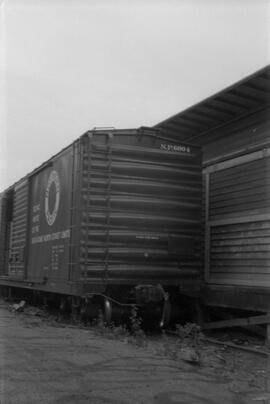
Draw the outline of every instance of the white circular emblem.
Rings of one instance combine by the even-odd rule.
[[[55,221],[58,212],[60,199],[60,182],[59,177],[57,171],[53,170],[50,174],[48,181],[46,190],[45,195],[45,214],[48,225],[52,226]],[[50,211],[49,203],[49,199],[51,188],[54,183],[55,187],[55,197],[54,206],[52,211]]]

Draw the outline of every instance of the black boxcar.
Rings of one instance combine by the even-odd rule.
[[[99,295],[122,304],[142,298],[142,290],[148,289],[148,299],[154,289],[165,298],[170,291],[181,288],[187,293],[200,284],[201,203],[201,153],[198,147],[167,140],[158,135],[158,131],[144,128],[136,130],[92,130],[87,133],[1,194],[0,229],[1,244],[0,255],[0,284],[83,298]]]

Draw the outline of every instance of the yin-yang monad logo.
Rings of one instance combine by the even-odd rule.
[[[57,171],[53,170],[50,174],[48,180],[46,189],[45,194],[45,214],[46,220],[49,226],[52,226],[54,223],[59,209],[60,197],[60,180]]]

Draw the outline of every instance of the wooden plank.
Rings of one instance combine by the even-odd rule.
[[[229,232],[229,229],[227,234],[225,230],[224,229],[224,233],[220,233],[211,231],[211,234],[213,242],[223,241],[227,240],[229,244],[230,241],[238,240],[236,239],[241,239],[244,243],[246,239],[251,240],[255,240],[263,238],[263,239],[268,238],[270,238],[270,230],[265,230],[241,231]]]
[[[261,214],[255,214],[251,216],[250,215],[246,215],[234,217],[229,217],[225,219],[219,219],[211,220],[208,222],[209,226],[217,226],[235,224],[246,223],[262,221],[270,221],[270,213],[265,213]]]
[[[248,271],[249,266],[250,267],[269,267],[269,259],[250,259],[246,260],[240,259],[235,259],[232,257],[222,260],[218,259],[218,260],[211,259],[211,264],[215,267],[219,266],[236,267],[246,267]]]
[[[253,190],[253,194],[269,193],[270,185],[270,177],[267,183],[264,179],[261,179],[257,177],[255,181],[252,182],[250,179],[248,182],[248,178],[247,176],[247,181],[244,185],[243,182],[242,182],[233,186],[230,183],[230,186],[226,188],[222,188],[218,190],[214,190],[214,192],[212,188],[210,194],[212,202],[213,201],[226,200],[226,195],[230,194],[229,198],[234,197],[241,197],[241,195],[248,193],[251,189]]]
[[[211,254],[216,254],[220,253],[223,254],[227,254],[244,253],[259,253],[261,252],[270,253],[270,244],[259,245],[253,244],[254,245],[243,246],[245,245],[231,246],[225,246],[215,247],[211,245]]]
[[[220,176],[224,177],[228,176],[231,171],[234,170],[239,174],[243,173],[245,169],[249,168],[252,171],[258,169],[259,167],[263,168],[270,157],[267,153],[267,149],[263,149],[255,151],[254,153],[260,154],[260,158],[256,159],[252,158],[245,158],[243,162],[243,158],[235,158],[229,159],[236,163],[238,159],[238,164],[233,164],[232,167],[229,163],[223,166],[222,170],[216,170],[213,179],[213,181],[216,176]],[[255,156],[251,152],[247,155],[251,157]]]
[[[213,215],[209,218],[211,223],[219,222],[223,221],[224,222],[223,226],[227,226],[226,225],[227,220],[230,225],[232,220],[236,218],[239,218],[239,223],[241,219],[242,219],[241,214],[242,213],[244,218],[245,217],[250,217],[251,222],[253,217],[254,218],[254,222],[259,222],[258,218],[256,221],[256,218],[260,215],[265,215],[265,216],[270,214],[270,206],[266,208],[265,208],[246,210],[242,211],[244,212],[231,212],[226,214],[219,214]]]
[[[270,148],[266,148],[266,149],[261,150],[238,157],[219,163],[210,166],[205,169],[206,174],[207,173],[211,173],[228,168],[229,168],[255,160],[270,156]]]
[[[270,214],[270,204],[269,207],[257,209],[244,210],[243,212],[232,212],[224,214],[218,214],[212,215],[211,214],[209,223],[210,222],[224,221],[225,222],[221,225],[226,227],[226,222],[228,222],[228,225],[235,224],[237,224],[237,222],[233,223],[231,223],[231,219],[239,218],[239,223],[242,223],[242,217],[250,217],[250,220],[247,222],[257,222],[261,221],[256,218],[260,215],[265,215],[265,216]],[[266,222],[267,220],[267,216],[265,220]]]
[[[216,235],[218,236],[223,234],[224,233],[228,233],[232,235],[235,235],[240,232],[243,232],[247,234],[251,232],[253,235],[254,233],[252,232],[259,231],[269,231],[270,229],[270,221],[252,221],[244,223],[239,222],[239,224],[231,224],[224,226],[225,225],[217,226],[213,226],[211,229],[211,233]]]
[[[268,184],[258,184],[257,182],[251,183],[245,188],[240,187],[233,189],[227,189],[227,191],[214,194],[215,193],[210,193],[210,198],[211,206],[216,207],[229,205],[230,201],[233,203],[238,204],[242,203],[246,201],[248,202],[253,201],[257,201],[270,199],[270,180]]]
[[[243,246],[247,246],[262,245],[267,244],[265,245],[270,245],[270,236],[268,237],[259,237],[247,238],[243,235],[239,237],[234,239],[228,238],[221,240],[217,240],[215,236],[214,238],[212,235],[211,246],[214,247],[224,247]]]
[[[270,261],[270,252],[235,252],[230,255],[223,252],[218,252],[220,253],[211,253],[211,258],[214,259],[224,259],[228,258],[247,259],[269,259]]]
[[[235,199],[235,201],[243,199],[243,197],[247,198],[251,198],[257,196],[258,200],[260,198],[265,199],[270,196],[270,179],[268,183],[264,181],[260,181],[258,178],[255,182],[249,181],[244,187],[243,184],[239,184],[239,186],[231,186],[227,188],[223,188],[220,190],[214,192],[211,190],[210,194],[211,204],[217,204],[224,201]]]
[[[242,182],[233,186],[230,184],[228,188],[223,187],[218,190],[215,190],[211,189],[211,193],[210,193],[212,202],[213,201],[226,200],[226,197],[230,192],[230,196],[234,197],[241,196],[244,192],[249,192],[251,188],[253,189],[254,193],[269,192],[270,180],[267,182],[263,179],[259,180],[257,177],[256,181],[252,182],[247,178],[246,184]]]
[[[239,350],[241,350],[257,354],[257,355],[266,356],[266,358],[269,354],[270,353],[266,350],[253,348],[243,345],[245,346],[235,344],[228,341],[220,341],[212,338],[208,338],[204,337],[202,340],[204,343],[204,341],[208,343],[209,342],[213,344],[223,346],[227,346],[234,349]]]
[[[228,165],[221,170],[215,171],[211,174],[213,174],[212,180],[214,184],[217,180],[217,178],[221,178],[225,180],[231,175],[231,172],[236,172],[238,177],[238,175],[243,175],[246,171],[250,171],[252,172],[260,170],[265,170],[266,167],[269,162],[270,156],[267,156],[266,153],[261,150],[261,158],[259,159],[252,159],[251,161],[247,161],[237,164],[238,165],[228,166]]]
[[[245,310],[251,310],[259,312],[270,312],[270,288],[265,285],[256,285],[256,284],[244,286],[237,281],[236,280],[234,285],[226,283],[226,279],[225,282],[215,282],[215,284],[207,284],[203,292],[203,300],[206,305],[215,306],[237,308]]]
[[[218,215],[223,215],[232,213],[236,212],[240,213],[244,211],[249,211],[253,210],[266,209],[270,212],[269,198],[268,200],[267,198],[263,200],[258,200],[255,202],[246,200],[248,201],[244,203],[234,204],[232,204],[228,206],[218,207],[213,207],[212,204],[210,208],[211,216],[212,217]]]
[[[264,170],[258,170],[257,172],[253,171],[246,170],[246,172],[240,177],[236,172],[231,174],[230,178],[226,179],[218,178],[216,183],[211,183],[211,193],[214,195],[221,193],[227,192],[231,189],[233,191],[237,190],[238,185],[240,189],[244,189],[248,187],[249,182],[254,182],[259,181],[258,186],[261,185],[263,186],[264,184],[269,185],[270,175],[269,170],[267,173],[267,166]]]
[[[238,326],[242,326],[260,324],[265,324],[270,323],[270,314],[265,314],[267,315],[251,316],[253,317],[241,318],[233,319],[221,321],[212,322],[206,323],[203,325],[203,329],[214,329],[230,327]]]
[[[235,344],[229,341],[221,341],[216,339],[203,336],[201,339],[202,342],[208,344],[208,343],[224,347],[226,346],[237,350],[241,350],[255,354],[268,357],[269,353],[269,351],[265,349],[261,348],[257,349],[258,348],[253,348],[245,345],[241,345]],[[179,336],[178,332],[170,330],[165,330],[165,333],[171,335]],[[204,328],[203,323],[204,322],[198,322],[202,329]]]
[[[252,274],[239,274],[235,275],[229,274],[210,274],[207,284],[212,285],[222,285],[223,287],[227,285],[230,286],[248,286],[253,288],[257,287],[261,287],[270,288],[270,282],[269,275],[260,275],[260,276]],[[250,298],[252,298],[252,293],[250,293]]]
[[[211,274],[240,274],[247,274],[270,275],[270,266],[248,266],[250,267],[244,266],[226,266],[216,265],[215,262],[211,262]]]
[[[226,138],[226,142],[214,141],[207,145],[203,146],[203,172],[212,166],[234,158],[238,158],[244,155],[248,154],[264,149],[269,148],[270,144],[269,137],[269,128],[263,132],[257,132],[255,137],[250,138],[248,142],[247,139],[239,139],[232,144],[228,144],[231,140],[235,140],[235,136],[229,136]],[[219,151],[222,150],[222,155]]]
[[[253,181],[256,177],[257,179],[261,177],[269,180],[270,174],[267,169],[270,163],[268,158],[266,159],[263,158],[259,161],[264,163],[259,165],[257,160],[254,162],[257,164],[251,167],[245,164],[241,171],[237,170],[237,166],[232,168],[223,170],[218,172],[212,173],[211,184],[211,188],[216,189],[222,188],[235,183],[241,183],[247,181],[247,174]]]
[[[254,221],[260,221],[256,218],[260,215],[265,215],[265,216],[270,214],[270,204],[269,207],[246,210],[242,212],[232,212],[220,214],[211,215],[210,218],[211,224],[212,222],[221,221],[227,222],[231,225],[230,220],[232,219],[239,218],[239,222],[242,221],[241,213],[244,217],[248,217],[251,219],[248,221],[253,221],[252,218],[254,218]],[[267,220],[267,219],[268,218],[264,219]],[[226,223],[223,224],[226,225]]]
[[[248,206],[250,208],[262,207],[266,207],[269,205],[270,195],[270,186],[268,192],[266,192],[262,189],[260,193],[257,193],[251,189],[247,191],[241,193],[239,196],[235,197],[228,192],[227,196],[223,199],[218,201],[214,201],[210,198],[210,210],[227,209],[231,210],[232,207],[234,211],[242,207]]]

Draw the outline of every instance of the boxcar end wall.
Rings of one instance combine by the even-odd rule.
[[[184,289],[186,293],[199,291],[201,272],[201,153],[200,148],[177,142],[167,141],[154,131],[130,130],[90,131],[3,193],[0,214],[1,244],[0,255],[1,273],[0,284],[25,287],[37,290],[81,296],[96,293],[107,293],[109,287],[113,287],[160,284],[167,288]]]

